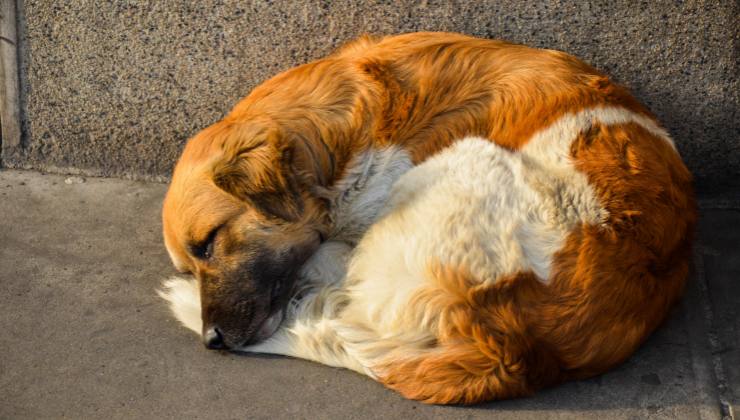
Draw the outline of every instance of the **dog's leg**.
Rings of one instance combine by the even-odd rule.
[[[370,372],[353,353],[350,345],[342,338],[341,333],[346,327],[341,320],[337,318],[335,312],[344,305],[340,302],[345,300],[346,296],[342,290],[331,285],[322,290],[304,297],[285,324],[271,337],[260,343],[239,350],[247,352],[276,354],[305,359],[336,367],[342,367],[372,376]]]
[[[341,286],[345,273],[351,247],[343,243],[327,241],[305,265],[301,273],[306,291],[302,298],[292,301],[287,310],[286,319],[281,327],[273,336],[262,342],[238,350],[247,352],[276,354],[306,359],[337,367],[344,367],[361,373],[370,375],[364,364],[360,362],[358,357],[353,356],[353,351],[340,334],[341,330],[357,332],[359,327],[348,328],[338,317],[338,312],[347,302],[347,296]],[[175,316],[184,326],[200,335],[202,331],[200,300],[197,280],[174,277],[165,282],[163,289],[158,292],[161,297],[169,302],[171,309]]]
[[[340,309],[348,303],[348,298],[342,286],[351,249],[349,245],[339,242],[326,242],[301,270],[302,280],[307,290],[300,299],[293,300],[287,310],[286,319],[283,325],[274,335],[263,342],[240,349],[247,352],[276,354],[306,359],[337,367],[343,367],[365,374],[371,374],[364,365],[355,357],[340,332],[347,329],[338,317]]]
[[[336,317],[336,309],[342,306],[340,300],[343,293],[337,286],[324,284],[321,289],[312,291],[300,300],[292,302],[288,309],[284,325],[271,337],[260,343],[239,350],[247,352],[276,354],[306,359],[337,367],[343,367],[367,374],[363,366],[345,350],[344,341],[336,333],[341,327],[341,323]],[[200,335],[202,331],[200,301],[197,280],[174,277],[165,282],[158,294],[168,302],[171,310],[175,316],[184,326]],[[340,281],[335,278],[325,277],[323,283]],[[329,268],[335,273],[337,268],[327,264],[323,266]],[[311,278],[311,282],[315,284],[319,283],[318,278]],[[313,274],[319,274],[319,270],[315,267]]]

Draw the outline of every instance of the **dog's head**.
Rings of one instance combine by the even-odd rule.
[[[204,130],[189,141],[176,167],[163,207],[163,227],[165,244],[177,270],[194,273],[200,284],[204,342],[210,348],[236,348],[265,339],[277,329],[292,293],[298,268],[318,249],[326,228],[326,204],[311,191],[313,180],[299,160],[305,159],[305,151],[299,150],[277,128],[262,124],[222,121]]]

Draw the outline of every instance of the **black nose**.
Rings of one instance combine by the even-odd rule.
[[[209,349],[225,349],[222,335],[218,328],[214,327],[210,327],[205,330],[203,337],[204,342],[205,346]]]

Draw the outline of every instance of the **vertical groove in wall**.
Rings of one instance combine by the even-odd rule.
[[[11,150],[20,146],[21,134],[20,128],[18,68],[17,53],[16,8],[15,0],[0,0],[0,94],[0,144],[0,164],[6,159]]]

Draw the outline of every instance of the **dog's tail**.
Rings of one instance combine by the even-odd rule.
[[[202,332],[201,307],[200,296],[197,282],[194,278],[188,279],[176,277],[172,277],[163,283],[163,288],[157,291],[158,295],[169,303],[170,308],[175,316],[184,326],[200,335]]]
[[[434,269],[431,274],[441,289],[436,290],[448,298],[440,310],[436,345],[406,358],[397,353],[373,369],[379,381],[408,398],[435,404],[472,404],[490,400],[511,398],[529,395],[537,389],[560,380],[558,364],[544,348],[538,348],[527,328],[517,304],[517,290],[530,284],[537,288],[534,273],[520,273],[491,283],[472,281],[469,275],[458,270]]]

